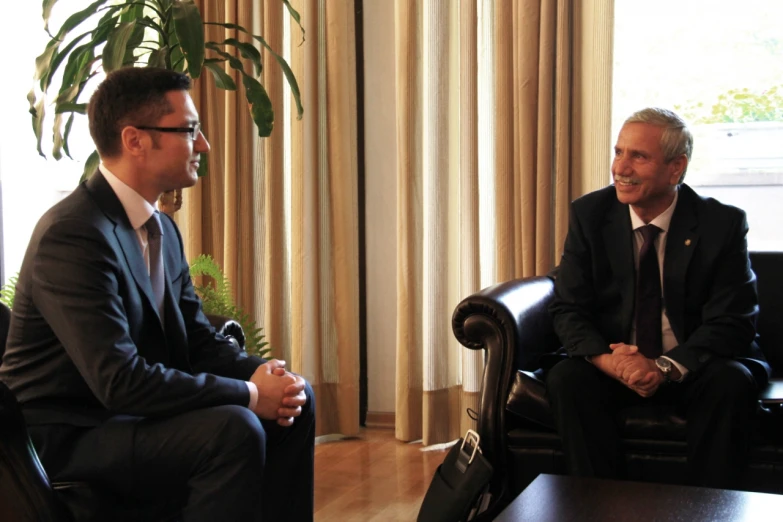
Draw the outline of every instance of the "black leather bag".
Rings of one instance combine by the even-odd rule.
[[[485,510],[489,502],[489,486],[493,471],[492,466],[482,453],[479,445],[480,437],[475,431],[469,429],[465,436],[450,450],[442,464],[438,467],[424,499],[417,518],[418,522],[465,522],[473,520]]]

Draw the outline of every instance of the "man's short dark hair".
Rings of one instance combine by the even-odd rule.
[[[192,81],[184,74],[166,69],[149,67],[125,67],[110,73],[98,87],[90,99],[88,110],[89,129],[99,154],[103,158],[118,157],[121,153],[121,132],[127,125],[155,125],[161,117],[174,111],[166,98],[166,93],[178,90],[188,91]]]

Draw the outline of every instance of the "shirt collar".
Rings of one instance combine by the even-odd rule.
[[[99,168],[120,201],[129,219],[131,225],[134,230],[138,229],[145,224],[157,209],[133,189],[108,170],[105,165],[101,163]]]
[[[650,223],[656,226],[665,233],[667,232],[678,200],[679,190],[676,190],[674,199],[670,205],[666,210],[651,221]],[[639,217],[629,204],[629,211],[631,219],[632,227],[634,231],[646,225],[643,220]]]

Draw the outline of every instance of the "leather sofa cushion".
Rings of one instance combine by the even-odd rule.
[[[557,441],[557,436],[553,434],[555,427],[546,392],[546,386],[539,372],[529,372],[519,370],[516,374],[507,399],[506,410],[524,420],[524,424],[534,429],[522,429],[529,444],[540,447],[540,437],[551,440],[552,435]],[[655,445],[659,442],[672,441],[684,442],[686,438],[686,420],[675,413],[674,408],[661,405],[638,405],[623,410],[620,414],[618,420],[621,430],[621,435],[624,439],[657,441]],[[783,408],[760,408],[756,417],[757,425],[755,432],[756,443],[780,444],[779,434],[783,432]],[[530,437],[537,426],[543,429],[539,437]]]

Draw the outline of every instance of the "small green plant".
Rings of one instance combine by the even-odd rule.
[[[760,92],[752,92],[748,88],[732,89],[718,96],[717,102],[711,105],[706,105],[702,102],[692,103],[685,105],[674,105],[674,109],[680,113],[686,119],[697,124],[724,123],[738,123],[776,121],[783,121],[783,85],[778,85]]]
[[[8,279],[7,283],[3,285],[0,289],[0,301],[11,309],[13,308],[14,299],[15,295],[15,288],[18,281],[18,272],[16,275],[12,276]]]
[[[202,300],[204,313],[214,315],[220,315],[234,319],[242,326],[245,336],[245,349],[249,354],[264,357],[271,351],[268,347],[268,343],[263,340],[262,328],[258,327],[248,314],[234,304],[230,283],[215,260],[210,255],[200,255],[191,262],[190,271],[191,277],[204,276],[208,277],[204,285],[195,285],[195,291]]]

